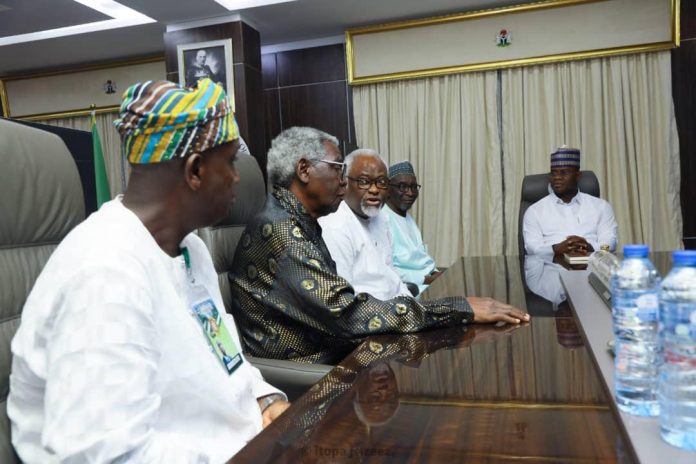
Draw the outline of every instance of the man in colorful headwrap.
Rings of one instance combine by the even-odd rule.
[[[617,235],[617,225],[612,208],[607,201],[578,191],[578,183],[581,177],[580,166],[580,150],[563,146],[550,154],[551,166],[549,177],[550,187],[549,194],[529,207],[523,218],[523,237],[527,254],[551,254],[561,256],[565,254],[586,255],[604,246],[612,251],[616,249]]]
[[[284,395],[262,380],[260,373],[242,357],[234,320],[225,314],[215,269],[207,249],[193,231],[223,219],[233,202],[238,175],[234,163],[238,147],[238,129],[223,88],[205,79],[194,89],[184,89],[167,81],[138,83],[126,90],[116,126],[122,138],[123,154],[133,167],[126,193],[107,203],[77,227],[59,245],[44,268],[25,304],[21,324],[12,343],[13,361],[7,410],[12,423],[12,442],[23,463],[68,462],[224,462],[288,406]],[[214,339],[202,324],[200,314],[223,314]]]
[[[442,273],[436,267],[433,258],[428,254],[427,247],[424,243],[419,229],[409,212],[418,197],[420,188],[412,164],[408,161],[401,161],[391,166],[388,173],[389,179],[389,189],[387,199],[387,207],[382,209],[382,215],[387,219],[392,237],[392,262],[394,267],[402,280],[406,282],[413,282],[417,284],[421,293]]]
[[[419,302],[409,296],[400,296],[382,301],[368,293],[356,292],[349,282],[338,274],[336,265],[323,238],[318,219],[337,210],[345,192],[345,165],[335,137],[316,129],[305,127],[293,127],[285,130],[275,138],[269,151],[267,169],[273,190],[269,195],[265,207],[248,224],[237,247],[230,279],[231,290],[236,302],[232,308],[249,355],[316,363],[335,363],[341,360],[366,337],[382,333],[405,333],[470,323],[503,321],[514,324],[529,320],[529,316],[520,310],[488,298],[454,297]]]

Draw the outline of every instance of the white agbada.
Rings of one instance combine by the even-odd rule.
[[[24,463],[91,462],[183,463],[224,463],[263,428],[257,398],[276,392],[246,360],[229,376],[190,311],[186,296],[191,287],[182,257],[172,258],[161,249],[136,215],[122,205],[120,198],[107,203],[76,228],[59,245],[44,268],[25,304],[21,324],[11,344],[13,359],[8,406],[14,446]],[[189,249],[192,273],[197,282],[205,286],[220,312],[225,312],[212,259],[200,238],[190,233],[180,245]],[[240,343],[232,317],[224,313],[223,319],[239,348]]]
[[[561,272],[565,269],[562,265],[554,263],[552,255],[527,255],[524,262],[525,282],[531,291],[549,301],[553,304],[554,311],[567,298],[560,279]]]
[[[595,250],[599,250],[601,245],[608,245],[611,251],[615,251],[617,240],[617,225],[612,208],[607,201],[579,191],[569,203],[565,203],[551,191],[548,195],[530,206],[525,213],[523,221],[523,233],[524,243],[527,254],[553,254],[552,245],[561,242],[571,235],[581,236],[587,240]]]
[[[398,296],[413,296],[392,266],[392,241],[387,221],[380,215],[367,219],[359,218],[343,200],[336,212],[320,218],[318,222],[322,228],[322,236],[337,267],[337,273],[352,285],[356,293],[368,293],[379,300],[388,300]]]

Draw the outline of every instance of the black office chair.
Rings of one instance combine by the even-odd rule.
[[[525,212],[531,205],[549,194],[549,177],[548,173],[525,176],[522,183],[520,204],[518,220],[518,237],[519,255],[522,256],[526,254],[523,236],[523,220]],[[600,197],[600,188],[598,180],[593,171],[581,171],[582,175],[579,184],[579,191],[596,197]]]

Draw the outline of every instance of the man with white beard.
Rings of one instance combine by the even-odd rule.
[[[336,212],[318,219],[324,240],[336,265],[337,272],[353,286],[355,293],[367,293],[381,300],[388,300],[398,296],[412,296],[410,289],[400,278],[392,264],[392,239],[388,224],[380,212],[386,201],[389,185],[386,165],[376,151],[367,149],[359,149],[350,153],[346,158],[348,186],[343,201]],[[413,290],[417,293],[417,287]]]

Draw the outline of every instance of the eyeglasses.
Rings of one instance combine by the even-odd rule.
[[[419,184],[413,184],[399,183],[397,184],[388,184],[391,186],[397,189],[400,193],[404,193],[408,190],[409,190],[416,193],[420,190],[422,186]]]
[[[345,177],[346,173],[347,167],[346,163],[322,159],[318,159],[320,160],[313,160],[317,162],[322,162],[333,165],[338,166],[340,166],[340,178],[342,179]]]
[[[389,187],[389,183],[387,178],[381,177],[374,180],[363,178],[353,178],[348,176],[347,178],[352,181],[356,182],[359,189],[366,190],[370,188],[373,184],[379,189],[385,190]]]

